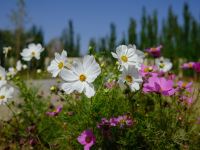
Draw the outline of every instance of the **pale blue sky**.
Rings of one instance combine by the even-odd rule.
[[[81,52],[84,53],[86,52],[88,46],[88,42],[91,37],[98,38],[104,36],[109,33],[109,26],[112,21],[116,24],[118,37],[121,37],[122,33],[127,31],[128,24],[131,17],[135,18],[138,22],[138,27],[140,22],[142,7],[145,6],[148,14],[152,12],[152,10],[157,9],[158,13],[159,21],[160,21],[167,16],[167,12],[169,5],[172,5],[174,11],[179,17],[180,22],[182,18],[182,9],[184,2],[187,2],[194,17],[196,17],[199,21],[200,15],[200,0],[26,0],[27,11],[31,21],[27,23],[27,28],[34,24],[42,28],[44,32],[45,40],[47,42],[51,39],[55,37],[59,37],[62,31],[65,27],[69,19],[72,19],[74,24],[75,32],[81,34]],[[0,29],[8,29],[13,28],[8,17],[10,10],[14,9],[16,4],[16,0],[0,0]]]

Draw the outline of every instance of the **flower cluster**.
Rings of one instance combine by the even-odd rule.
[[[97,127],[100,129],[105,130],[103,129],[107,129],[111,127],[121,127],[119,128],[131,127],[134,123],[134,122],[130,115],[128,114],[126,114],[121,116],[115,117],[113,117],[109,119],[103,118],[102,118],[100,123],[98,123]]]
[[[156,58],[160,57],[161,53],[161,51],[162,45],[158,45],[160,46],[149,48],[146,49],[146,50],[149,54],[155,58]]]
[[[183,69],[192,69],[198,73],[200,73],[200,62],[187,62],[189,63],[185,63],[180,67]]]
[[[4,68],[0,66],[0,105],[4,104],[9,100],[7,99],[11,99],[13,97],[14,89],[13,87],[8,87],[6,77],[7,74]]]
[[[65,93],[69,94],[75,91],[82,93],[82,92],[89,98],[93,96],[94,96],[95,92],[94,87],[92,83],[98,76],[101,72],[100,66],[97,63],[94,57],[95,56],[89,55],[84,56],[83,60],[78,60],[74,61],[72,65],[69,67],[67,67],[67,52],[63,50],[62,54],[60,56],[57,52],[55,55],[55,59],[53,60],[48,68],[48,71],[53,75],[51,76],[55,77],[58,75],[66,82],[61,85],[61,89],[66,92]]]
[[[143,62],[144,54],[142,51],[138,50],[137,50],[135,45],[127,45],[129,46],[123,45],[121,45],[116,48],[116,53],[113,53],[112,51],[112,56],[118,60],[120,67],[119,65],[119,70],[122,72],[119,78],[118,82],[120,86],[120,87],[124,88],[125,86],[125,84],[129,86],[132,92],[133,91],[139,90],[140,86],[140,85],[142,82],[143,81],[141,76],[139,75],[139,71]]]

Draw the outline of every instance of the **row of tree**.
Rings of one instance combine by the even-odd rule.
[[[162,21],[161,26],[158,20],[157,12],[155,11],[150,15],[147,14],[144,7],[142,11],[141,22],[137,23],[135,19],[131,17],[127,33],[123,33],[122,39],[118,39],[116,33],[116,26],[112,23],[110,26],[110,35],[97,39],[92,38],[89,43],[89,45],[95,47],[95,50],[105,52],[113,51],[117,45],[122,44],[131,44],[135,43],[139,49],[145,50],[145,48],[152,47],[159,45],[163,45],[163,55],[170,58],[186,58],[189,60],[198,60],[200,57],[200,21],[195,18],[192,15],[187,4],[184,4],[183,9],[183,21],[182,25],[178,20],[178,17],[173,11],[172,7],[169,7],[168,12],[167,18]],[[140,25],[140,31],[137,30],[138,24]]]
[[[117,37],[116,31],[116,27],[114,23],[110,23],[110,33],[104,37],[98,39],[90,38],[89,46],[93,47],[95,51],[102,52],[106,54],[110,54],[110,51],[114,51],[117,45],[122,44],[136,44],[138,48],[143,50],[146,48],[163,44],[163,53],[166,57],[173,58],[179,57],[180,58],[186,58],[189,60],[198,60],[200,57],[200,22],[195,18],[192,15],[187,4],[184,4],[183,9],[183,23],[181,24],[178,20],[178,16],[173,12],[172,7],[169,7],[168,12],[168,16],[162,22],[162,24],[159,23],[157,13],[155,10],[151,15],[147,14],[144,7],[142,11],[141,22],[139,23],[133,18],[130,19],[128,29],[126,33],[123,33],[122,38]],[[13,31],[7,30],[0,30],[0,53],[1,63],[4,63],[3,47],[7,46],[11,46],[14,50],[9,54],[17,58],[21,57],[19,56],[20,52],[27,44],[32,42],[44,44],[44,37],[42,29],[35,26],[26,31],[24,28],[26,21],[27,15],[25,9],[25,0],[18,0],[17,10],[13,11],[10,16],[12,22],[15,27]],[[44,64],[44,58],[48,56],[52,57],[55,51],[66,49],[68,50],[68,56],[80,56],[80,35],[76,34],[75,33],[72,20],[69,20],[67,25],[61,34],[59,38],[55,38],[50,41],[46,46],[47,47],[45,53],[42,54],[41,64]],[[138,27],[140,24],[140,31],[138,31]]]

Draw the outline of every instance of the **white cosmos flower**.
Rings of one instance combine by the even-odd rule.
[[[155,58],[155,63],[159,70],[165,72],[169,72],[167,71],[171,70],[172,66],[173,66],[170,60],[166,58],[161,57],[156,59]]]
[[[8,100],[9,99],[13,97],[14,89],[13,87],[8,88],[4,86],[5,87],[0,88],[0,105],[5,104]]]
[[[40,56],[41,52],[45,49],[40,45],[42,44],[34,44],[32,43],[28,45],[28,48],[23,49],[22,53],[21,51],[21,56],[24,58],[21,58],[25,61],[29,61],[33,58],[36,58],[38,61],[40,58]]]
[[[64,49],[61,54],[61,56],[59,53],[55,53],[55,59],[51,61],[50,67],[49,65],[47,69],[49,73],[51,73],[53,77],[56,77],[62,70],[63,72],[65,65],[66,67],[67,61],[67,53]]]
[[[16,66],[17,71],[21,71],[23,66],[20,60],[18,60]]]
[[[8,67],[8,71],[7,75],[10,76],[15,76],[17,74],[18,70],[14,67],[10,67],[9,69]]]
[[[26,64],[23,64],[22,67],[24,70],[28,68]]]
[[[143,81],[141,75],[140,77],[138,69],[134,66],[128,66],[127,70],[126,68],[124,68],[122,73],[119,78],[119,83],[120,87],[123,87],[121,88],[125,87],[124,84],[125,83],[130,87],[131,91],[134,91],[139,90],[140,86],[140,85]]]
[[[99,65],[95,60],[94,56],[86,55],[83,59],[82,61],[77,60],[74,64],[73,62],[71,69],[66,69],[61,72],[61,78],[67,83],[63,83],[61,86],[62,89],[68,94],[73,93],[71,92],[76,91],[80,93],[84,92],[85,95],[89,98],[93,96],[94,96],[95,92],[94,87],[92,83],[97,77],[101,72],[100,66]]]
[[[125,68],[127,69],[129,65],[133,65],[137,68],[140,69],[142,62],[143,64],[144,53],[142,51],[138,50],[137,50],[135,45],[127,45],[129,46],[123,45],[121,45],[116,48],[116,53],[111,52],[111,53],[113,57],[118,59],[119,63],[121,68],[120,69],[121,71],[124,67]]]
[[[0,87],[1,87],[7,83],[6,78],[6,72],[4,68],[0,66]]]

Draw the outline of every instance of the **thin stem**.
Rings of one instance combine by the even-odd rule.
[[[12,112],[13,116],[15,119],[18,125],[19,128],[20,124],[17,118],[16,114],[10,106],[10,105],[6,103],[6,105],[11,112]]]

